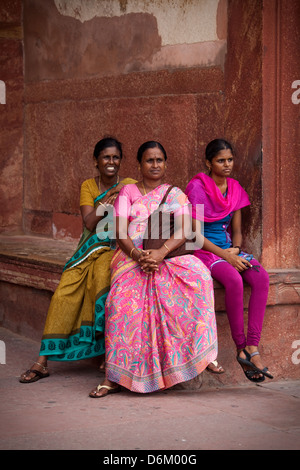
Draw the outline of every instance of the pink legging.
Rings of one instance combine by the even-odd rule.
[[[231,331],[232,338],[236,345],[237,349],[242,349],[247,345],[258,346],[260,338],[268,295],[269,285],[269,277],[267,273],[257,260],[253,259],[250,263],[254,266],[259,266],[259,272],[251,267],[240,273],[231,265],[227,262],[223,261],[214,264],[211,271],[212,277],[222,284],[225,289],[225,304]],[[244,329],[243,300],[243,279],[251,288],[251,294],[248,307],[248,324],[247,337],[245,336]]]

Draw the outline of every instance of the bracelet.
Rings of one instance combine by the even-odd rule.
[[[242,253],[241,252],[241,247],[239,246],[234,246],[234,248],[238,248],[239,249],[239,253],[238,254]]]
[[[164,242],[163,245],[168,251],[169,253],[170,250],[166,244]]]
[[[130,252],[130,255],[129,255],[132,259],[132,253],[134,249],[135,251],[135,247],[133,247]]]

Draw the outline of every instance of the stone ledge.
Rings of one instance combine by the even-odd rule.
[[[72,255],[77,245],[78,240],[70,240],[66,241],[25,235],[16,235],[12,236],[4,235],[0,235],[0,281],[54,292],[59,282],[64,264]],[[268,299],[268,306],[298,304],[300,303],[300,269],[274,269],[268,271],[270,278],[270,287]],[[224,290],[222,285],[214,280],[216,311],[225,311],[224,300]],[[245,294],[244,298],[245,308],[248,303],[250,292],[250,288],[245,285]]]
[[[65,263],[73,253],[77,245],[78,241],[64,241],[45,238],[22,235],[12,236],[0,236],[0,281],[31,287],[38,289],[44,289],[54,292],[58,284]]]
[[[73,80],[75,79],[57,79],[27,83],[25,90],[25,104],[45,102],[54,102],[64,100],[72,100],[77,99],[86,100],[124,98],[146,97],[164,95],[200,94],[215,93],[219,94],[224,88],[224,74],[220,67],[193,67],[186,69],[179,69],[170,71],[166,70],[133,72],[126,74],[120,74],[102,77],[92,78],[88,80],[84,78]]]
[[[0,325],[23,336],[39,341],[42,333],[52,295],[58,284],[65,262],[74,252],[77,241],[63,241],[31,236],[8,236],[0,235],[0,295],[2,300],[0,311]],[[296,327],[299,317],[299,308],[300,270],[285,270],[270,270],[270,290],[262,337],[261,350],[277,379],[299,377],[299,367],[291,361],[294,341],[299,339],[299,334]],[[218,359],[227,372],[219,376],[206,373],[206,382],[215,386],[238,383],[245,381],[241,368],[237,365],[224,303],[224,288],[214,281],[215,295],[215,307],[217,315],[219,350]],[[250,288],[245,285],[244,306],[246,319]],[[197,381],[192,383],[191,387],[197,387]]]

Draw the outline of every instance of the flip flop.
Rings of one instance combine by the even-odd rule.
[[[206,370],[210,372],[210,373],[217,374],[223,374],[225,371],[221,365],[219,365],[217,360],[213,361],[206,367]],[[214,364],[212,365],[215,366],[217,370],[213,370],[210,366],[210,364]]]
[[[101,398],[106,396],[109,394],[116,393],[121,391],[121,389],[119,385],[115,387],[111,387],[106,385],[98,385],[95,390],[94,390],[88,395],[92,398]],[[107,391],[107,393],[103,395],[97,395],[95,394],[101,390],[102,389],[106,389]]]
[[[268,368],[266,366],[264,369],[260,369],[256,366],[254,364],[251,360],[252,357],[259,354],[258,350],[251,354],[250,355],[246,349],[241,350],[243,351],[246,357],[246,359],[242,358],[238,355],[237,356],[237,360],[241,365],[245,365],[249,367],[251,367],[251,369],[257,373],[263,374],[265,376],[273,380],[273,376],[268,372]],[[248,371],[243,371],[246,372]]]

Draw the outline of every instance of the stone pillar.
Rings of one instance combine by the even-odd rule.
[[[264,266],[269,269],[288,269],[299,268],[299,188],[300,138],[299,125],[300,99],[297,99],[297,91],[293,88],[300,79],[300,30],[299,26],[300,16],[300,0],[263,0],[263,67],[262,71],[263,105],[262,115],[263,125],[263,164],[262,185],[263,189],[262,212],[262,261]]]

